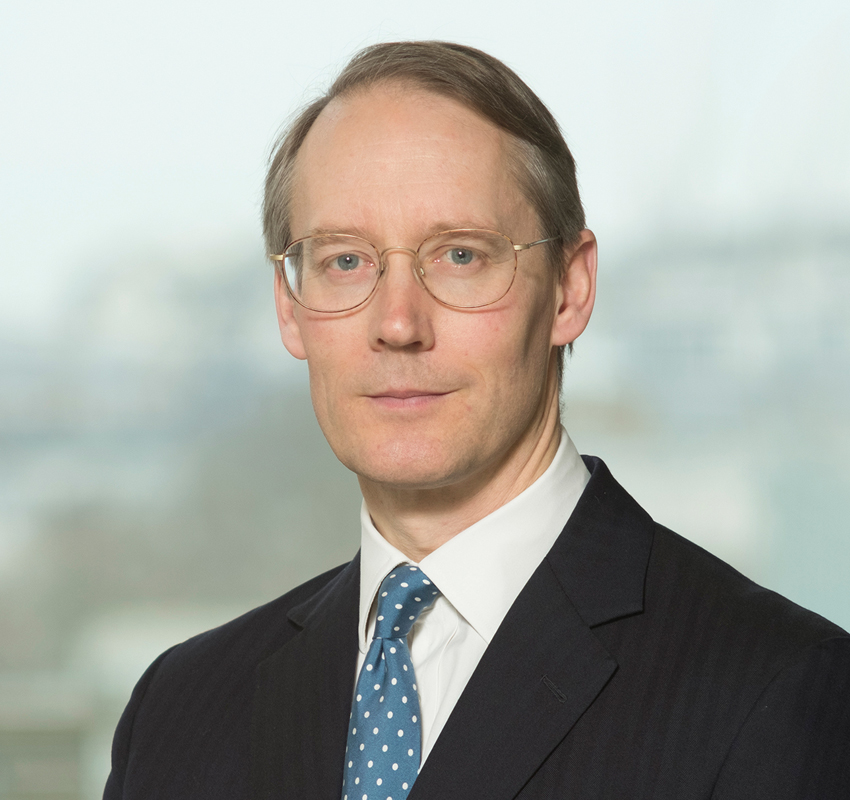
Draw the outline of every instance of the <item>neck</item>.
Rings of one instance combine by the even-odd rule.
[[[457,483],[441,487],[421,489],[402,488],[376,483],[360,477],[360,486],[373,523],[384,538],[416,563],[461,532],[507,503],[534,483],[552,463],[560,442],[560,421],[557,391],[551,394],[546,406],[516,443],[492,465]]]

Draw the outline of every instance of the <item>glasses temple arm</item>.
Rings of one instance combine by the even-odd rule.
[[[526,250],[543,243],[554,241],[560,237],[549,237],[532,242],[523,244],[514,244],[513,246],[514,250],[519,251]]]

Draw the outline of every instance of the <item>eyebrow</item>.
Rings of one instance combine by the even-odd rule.
[[[305,236],[297,238],[315,237],[339,234],[353,236],[369,240],[368,236],[362,229],[355,227],[350,227],[340,226],[338,227],[321,227],[308,230]]]
[[[498,226],[468,219],[462,222],[441,220],[429,226],[420,242],[432,236],[448,230],[479,229],[500,232]],[[374,238],[362,228],[354,226],[327,227],[323,226],[308,230],[306,234],[298,239],[309,237],[339,234],[358,237],[372,243]]]

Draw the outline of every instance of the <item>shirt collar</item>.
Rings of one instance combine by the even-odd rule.
[[[560,444],[552,463],[537,480],[517,497],[455,536],[425,558],[418,564],[447,600],[488,644],[521,590],[554,543],[572,512],[589,478],[589,473],[566,431],[562,427]],[[374,526],[364,501],[361,508],[361,562],[358,640],[361,651],[365,653],[370,643],[367,638],[372,607],[380,585],[386,575],[399,564],[415,564],[384,539]]]

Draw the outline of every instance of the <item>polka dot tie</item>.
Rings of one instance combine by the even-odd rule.
[[[414,673],[407,642],[407,636],[420,613],[430,606],[440,593],[417,566],[401,566],[391,572],[382,582],[379,592],[375,633],[358,679],[349,726],[342,794],[343,800],[405,800],[416,778],[421,758],[421,732],[420,707]]]

